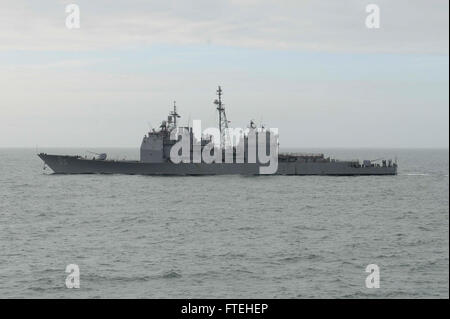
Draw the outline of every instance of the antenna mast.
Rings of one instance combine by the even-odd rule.
[[[170,114],[172,116],[174,123],[174,127],[176,127],[176,122],[177,120],[175,119],[180,118],[180,116],[177,112],[176,103],[176,101],[174,101],[173,110]]]
[[[229,123],[227,119],[225,110],[224,105],[222,102],[222,91],[221,86],[218,86],[217,93],[218,97],[219,98],[214,101],[215,106],[216,104],[219,115],[219,129],[221,137],[220,143],[221,149],[225,148],[226,134],[226,132],[228,128],[228,123]]]

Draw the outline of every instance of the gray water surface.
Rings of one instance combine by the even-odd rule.
[[[327,154],[343,159],[372,159],[384,156],[399,156],[399,176],[345,177],[265,176],[255,177],[229,176],[187,177],[164,177],[109,175],[51,175],[49,169],[43,171],[43,164],[32,149],[0,149],[0,298],[106,298],[110,297],[137,298],[410,298],[449,297],[449,150],[323,150]],[[380,268],[381,284],[380,289],[366,289],[365,284],[365,266],[376,263]],[[67,289],[65,285],[67,264],[79,264],[81,275],[81,289]],[[136,149],[112,149],[107,151],[112,157],[132,159],[139,155]],[[41,149],[49,153],[84,155],[85,149]]]

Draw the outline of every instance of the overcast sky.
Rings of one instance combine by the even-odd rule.
[[[0,0],[0,147],[71,146],[138,147],[149,126],[155,127],[165,117],[176,99],[183,125],[190,119],[201,119],[205,127],[217,124],[213,103],[217,84],[222,85],[228,117],[233,127],[245,127],[251,119],[279,129],[281,147],[449,147],[449,113],[449,4],[448,0],[374,0],[370,1],[352,0],[240,0],[146,1],[142,0],[50,1]],[[70,2],[80,6],[80,29],[67,29],[65,8]],[[369,2],[380,6],[380,29],[366,28],[366,6]]]

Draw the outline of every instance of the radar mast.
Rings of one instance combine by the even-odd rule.
[[[221,86],[218,86],[217,93],[218,97],[219,98],[214,101],[215,106],[216,104],[219,115],[219,129],[221,137],[220,138],[220,145],[222,149],[225,148],[226,142],[226,136],[228,129],[228,123],[229,123],[227,119],[225,110],[224,105],[222,102],[222,91]]]
[[[180,116],[177,112],[176,101],[174,101],[173,110],[170,114],[172,116],[174,123],[174,127],[177,127],[176,122],[178,117],[179,119],[180,117]]]

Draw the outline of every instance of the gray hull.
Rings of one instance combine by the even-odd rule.
[[[260,175],[259,170],[259,164],[244,163],[240,164],[215,163],[211,164],[199,163],[200,164],[190,163],[182,164],[164,163],[147,163],[135,161],[121,161],[85,159],[77,156],[51,155],[41,153],[37,155],[45,162],[45,164],[58,174],[119,174],[142,175],[230,175],[234,174],[247,175]],[[361,167],[355,167],[344,161],[344,162],[307,163],[289,162],[279,162],[278,165],[277,175],[332,175],[341,176],[364,175],[397,175],[397,166],[383,167],[384,166]]]

